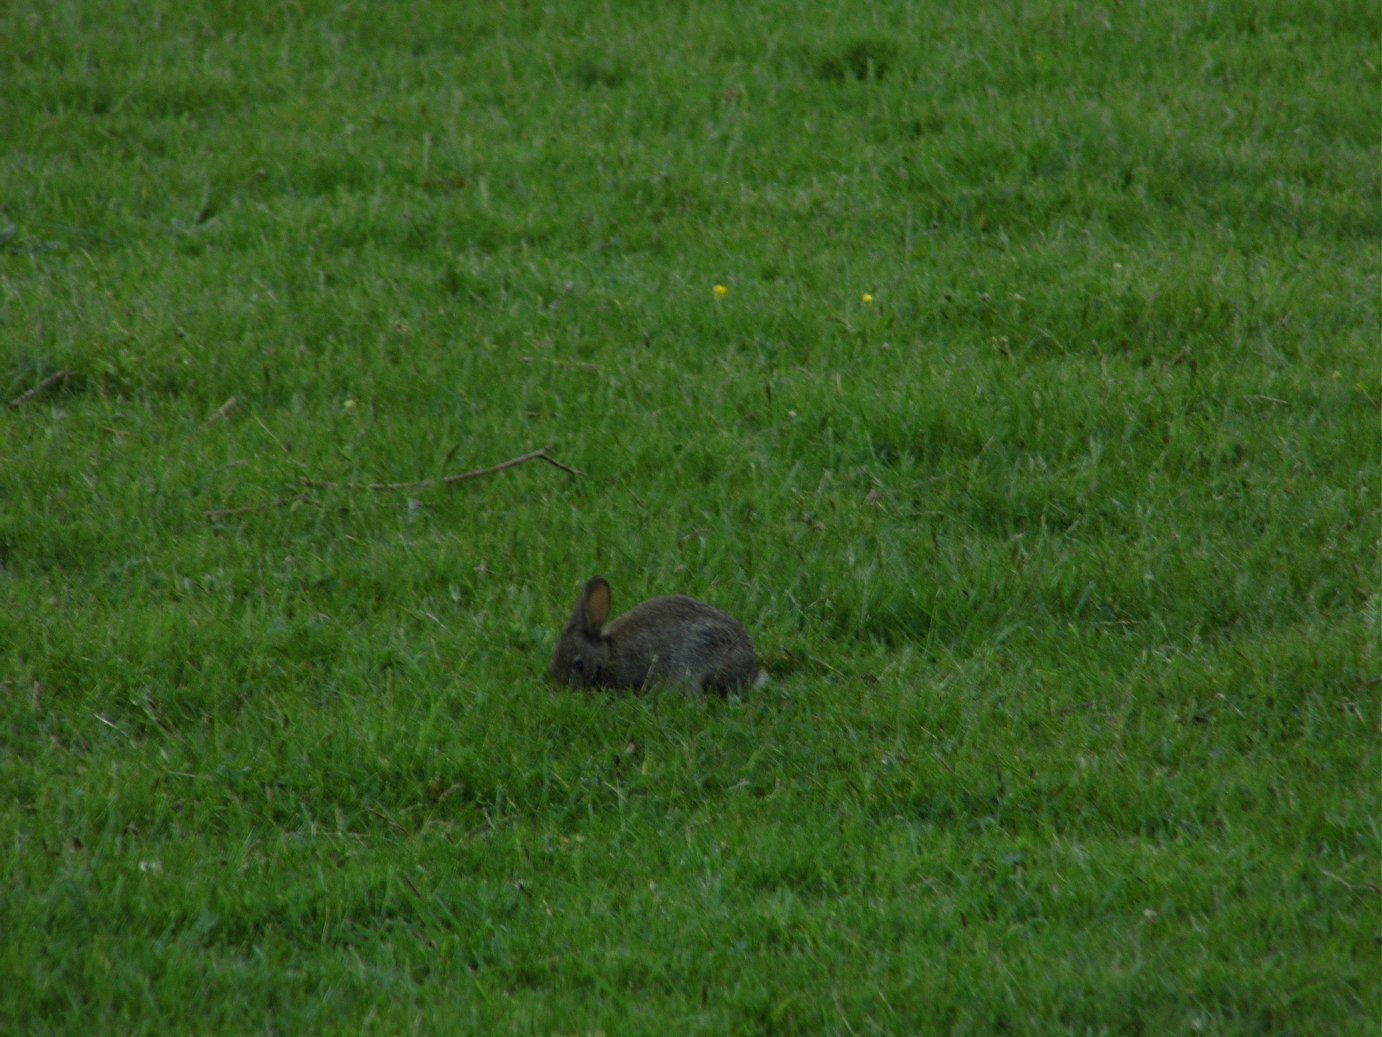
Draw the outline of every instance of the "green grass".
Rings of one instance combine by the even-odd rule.
[[[0,407],[61,371],[71,374],[0,415],[0,1031],[19,1033],[1184,1033],[1371,1033],[1382,1019],[1382,790],[1379,786],[1379,19],[1375,3],[728,4],[118,4],[75,1],[0,10]],[[609,576],[617,611],[653,593],[692,593],[736,612],[756,635],[774,682],[736,702],[555,693],[544,684],[550,649],[584,579]],[[484,467],[545,445],[578,476],[536,461],[451,488],[365,489]]]

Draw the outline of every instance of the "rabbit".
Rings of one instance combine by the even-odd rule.
[[[723,696],[749,685],[760,686],[768,678],[759,666],[751,638],[740,622],[728,613],[688,596],[657,597],[643,602],[606,626],[611,607],[611,589],[605,578],[597,576],[587,581],[573,614],[558,639],[550,671],[555,684],[576,687],[597,687],[618,690],[639,689],[662,682],[688,686],[695,691],[713,691]]]

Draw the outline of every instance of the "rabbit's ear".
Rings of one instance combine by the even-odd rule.
[[[605,624],[611,608],[611,593],[609,585],[605,579],[597,576],[591,579],[584,588],[577,610],[581,626],[586,633],[592,636],[598,636]]]

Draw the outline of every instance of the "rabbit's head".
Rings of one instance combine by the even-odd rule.
[[[590,687],[601,683],[609,671],[611,651],[609,640],[602,633],[611,608],[611,594],[608,582],[597,575],[585,585],[571,618],[558,639],[550,671],[554,683],[578,687]]]

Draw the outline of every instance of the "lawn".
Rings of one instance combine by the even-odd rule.
[[[1378,5],[1347,0],[1140,4],[744,3],[71,2],[0,7],[0,826],[0,1032],[34,1034],[1368,1034],[1382,1024],[1382,691],[1379,681],[1382,143]],[[608,576],[616,613],[653,594],[688,593],[732,611],[752,630],[772,682],[725,701],[663,688],[628,696],[552,690],[546,664],[584,581]]]

